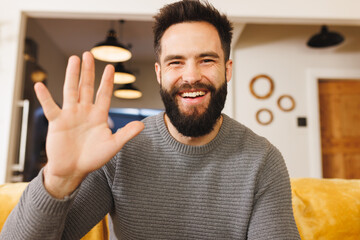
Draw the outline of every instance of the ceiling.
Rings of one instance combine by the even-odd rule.
[[[114,28],[118,36],[118,40],[126,45],[131,44],[131,51],[133,55],[132,61],[154,61],[152,26],[152,21],[125,21],[121,28],[119,21],[121,20],[75,19],[35,18],[37,19],[32,19],[39,25],[66,56],[74,55],[80,55],[85,51],[89,50],[96,44],[105,40],[107,33],[110,28]]]

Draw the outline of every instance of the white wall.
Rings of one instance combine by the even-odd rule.
[[[7,162],[10,157],[9,149],[13,149],[9,146],[11,123],[14,116],[14,102],[18,99],[19,88],[18,83],[20,78],[19,73],[21,69],[20,58],[18,52],[22,52],[22,43],[24,39],[24,30],[21,24],[22,16],[47,17],[74,17],[78,18],[95,17],[103,17],[116,18],[120,13],[129,20],[131,17],[138,18],[149,19],[164,3],[168,3],[173,1],[159,0],[150,1],[146,0],[120,1],[116,0],[105,0],[100,2],[92,0],[64,1],[57,1],[33,0],[33,1],[21,0],[7,2],[5,7],[0,8],[0,85],[1,83],[0,94],[1,98],[0,105],[0,183],[5,182],[5,171]],[[346,0],[342,1],[332,0],[321,0],[317,1],[309,0],[298,1],[278,0],[271,1],[263,0],[254,1],[252,0],[212,0],[211,2],[217,7],[228,14],[234,20],[240,22],[292,22],[296,23],[303,22],[315,23],[326,22],[331,22],[347,24],[360,24],[360,15],[357,13],[360,8],[360,2],[356,0]]]
[[[336,69],[344,71],[344,78],[347,71],[360,68],[360,27],[330,27],[329,30],[340,32],[346,37],[346,41],[340,46],[327,49],[311,49],[305,45],[310,36],[319,31],[319,26],[285,25],[247,25],[238,42],[235,53],[237,78],[235,85],[236,118],[257,133],[269,139],[284,154],[291,177],[315,177],[312,173],[312,163],[308,161],[309,157],[309,127],[297,127],[297,117],[301,116],[308,117],[309,107],[307,101],[309,89],[307,83],[307,73],[309,69]],[[267,100],[259,100],[250,95],[249,84],[252,78],[259,74],[266,74],[273,78],[275,86],[274,94]],[[290,94],[296,100],[296,108],[290,112],[283,112],[277,106],[277,100],[281,94]],[[257,123],[255,119],[256,110],[266,107],[273,111],[274,119],[270,125],[264,126]]]
[[[0,12],[0,86],[1,84],[0,93],[1,98],[0,105],[0,184],[6,181],[5,179],[7,168],[6,168],[9,157],[10,135],[11,125],[14,113],[12,111],[15,107],[15,103],[14,99],[18,99],[19,92],[14,92],[15,84],[15,79],[20,78],[20,74],[17,70],[17,68],[21,69],[21,61],[18,60],[17,56],[18,51],[22,51],[22,47],[18,45],[18,38],[21,37],[20,30],[21,15],[20,12],[13,9],[7,9],[7,11],[3,11],[4,8],[1,8]]]

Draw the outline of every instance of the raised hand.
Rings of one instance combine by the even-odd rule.
[[[35,84],[35,91],[49,123],[46,147],[48,162],[44,170],[44,181],[45,187],[50,194],[58,198],[62,198],[73,192],[86,176],[91,172],[100,168],[108,162],[123,146],[128,141],[139,133],[145,126],[140,122],[131,122],[113,135],[107,124],[108,114],[113,87],[114,67],[111,65],[106,66],[102,77],[100,86],[97,92],[95,103],[93,103],[95,70],[93,56],[88,52],[84,52],[80,72],[80,59],[75,56],[69,58],[65,79],[64,88],[64,100],[62,110],[57,106],[46,87],[41,83]]]

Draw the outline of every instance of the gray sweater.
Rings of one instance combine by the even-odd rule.
[[[9,217],[0,235],[0,239],[79,239],[107,214],[111,214],[115,233],[119,239],[269,239],[300,239],[293,216],[291,201],[291,191],[288,173],[280,152],[265,139],[258,136],[239,123],[225,115],[221,129],[215,139],[203,146],[190,146],[179,143],[168,133],[162,114],[144,119],[145,130],[133,139],[110,161],[102,168],[90,174],[77,190],[68,199],[60,200],[52,198],[43,187],[41,174],[29,184],[20,201]]]

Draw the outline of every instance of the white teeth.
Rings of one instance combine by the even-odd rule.
[[[203,91],[198,91],[196,92],[185,92],[181,94],[181,97],[189,97],[193,98],[201,96],[204,96],[205,94],[205,92]]]

